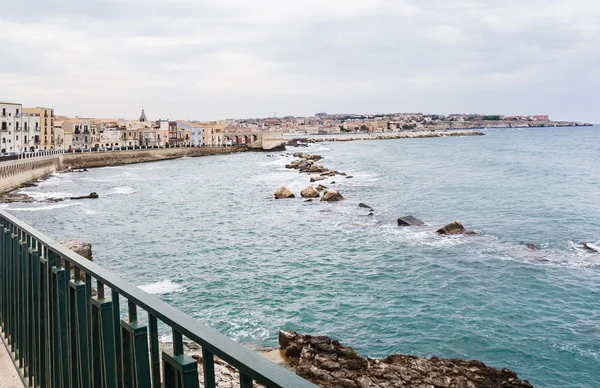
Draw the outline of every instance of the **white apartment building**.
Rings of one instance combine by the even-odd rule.
[[[40,141],[40,133],[41,121],[40,114],[36,113],[22,113],[22,127],[23,143],[26,147],[28,152],[32,152],[39,151]]]
[[[21,132],[22,126],[21,114],[22,112],[22,104],[7,102],[0,102],[0,154],[7,154],[23,152],[23,136]]]

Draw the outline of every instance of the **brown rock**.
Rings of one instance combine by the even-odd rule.
[[[466,230],[459,221],[455,221],[451,223],[436,231],[437,234],[444,235],[449,235],[462,234],[466,232]]]
[[[320,184],[320,185],[317,186],[317,190],[320,191],[326,190],[329,188],[325,186]]]
[[[77,240],[65,240],[60,242],[60,244],[83,257],[93,262],[92,244],[90,243]],[[84,270],[80,267],[80,275],[79,280],[85,282],[85,274]],[[70,270],[70,278],[74,280],[75,269],[73,266]],[[61,264],[62,264],[64,268],[64,260]]]
[[[456,359],[442,359],[434,357],[430,359],[409,355],[392,355],[382,359],[366,359],[357,354],[352,348],[343,346],[337,341],[331,341],[328,337],[304,335],[293,332],[282,332],[279,337],[279,341],[286,354],[291,354],[293,358],[287,360],[288,366],[298,375],[323,388],[346,387],[451,387],[494,388],[498,387],[533,388],[527,380],[520,380],[515,373],[507,369],[498,370],[487,366],[479,361],[467,361]]]
[[[319,191],[314,187],[312,186],[310,186],[305,189],[301,191],[301,196],[307,198],[318,198],[320,195]]]
[[[527,243],[526,245],[528,249],[533,250],[539,250],[539,248],[537,246],[532,243]]]
[[[321,201],[331,202],[335,202],[339,201],[344,200],[344,198],[339,191],[335,190],[327,190],[321,199]]]
[[[274,194],[276,199],[293,198],[295,198],[295,195],[286,187],[281,187],[281,188],[277,190]]]
[[[321,181],[326,179],[326,177],[322,177],[318,176],[320,177],[311,177],[310,182],[314,182]]]

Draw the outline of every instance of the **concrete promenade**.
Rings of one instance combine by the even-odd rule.
[[[24,387],[16,369],[3,342],[0,339],[0,388],[24,388]]]

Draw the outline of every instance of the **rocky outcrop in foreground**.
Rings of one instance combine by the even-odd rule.
[[[376,387],[462,388],[477,388],[518,387],[529,388],[533,386],[526,380],[520,380],[515,373],[508,369],[499,370],[487,366],[481,362],[456,359],[425,358],[407,355],[392,355],[383,359],[363,358],[353,350],[326,336],[315,336],[299,334],[293,331],[281,331],[279,335],[279,343],[288,358],[288,365],[298,375],[324,388],[351,387],[363,388]]]

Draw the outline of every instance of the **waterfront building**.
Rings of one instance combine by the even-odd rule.
[[[202,128],[201,135],[203,145],[212,146],[222,146],[224,143],[224,126],[220,124],[213,122],[204,122],[200,123]]]
[[[177,128],[177,122],[175,121],[169,121],[168,126],[168,142],[170,146],[174,146],[178,143]]]
[[[27,144],[27,151],[32,152],[39,151],[40,141],[40,115],[36,113],[29,113],[23,112],[21,120],[22,120],[23,132],[24,140],[24,144]]]
[[[56,139],[54,135],[54,108],[36,107],[34,108],[24,108],[23,111],[25,113],[34,113],[39,114],[40,118],[40,150],[47,150],[54,149],[55,145]]]
[[[20,134],[21,128],[21,122],[22,104],[9,102],[0,102],[0,153],[14,153],[21,152],[23,138]]]

